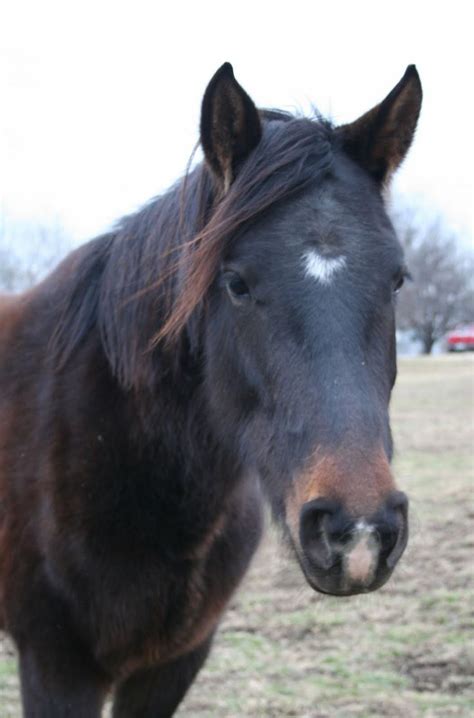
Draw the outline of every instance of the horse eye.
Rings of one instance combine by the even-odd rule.
[[[227,291],[231,299],[235,302],[240,303],[250,298],[250,293],[247,285],[240,275],[233,271],[228,271],[224,273],[224,280]]]
[[[400,291],[404,284],[406,278],[410,278],[409,272],[405,269],[401,269],[395,276],[393,282],[393,293],[396,294]]]
[[[404,283],[404,279],[405,279],[403,275],[400,275],[400,276],[396,278],[393,289],[393,291],[396,295],[399,292],[402,287]]]

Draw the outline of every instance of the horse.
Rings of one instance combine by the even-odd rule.
[[[257,108],[226,62],[213,76],[203,96],[199,134],[204,157],[171,189],[68,256],[45,280],[26,292],[1,300],[0,318],[0,622],[17,646],[24,715],[28,718],[97,718],[110,694],[114,718],[171,717],[207,657],[220,620],[259,543],[265,501],[312,590],[337,596],[369,592],[385,584],[404,551],[408,535],[408,498],[397,487],[391,470],[392,444],[388,409],[396,374],[395,297],[409,272],[385,206],[385,188],[410,147],[421,107],[422,89],[413,64],[383,101],[354,122],[337,126],[326,119]]]

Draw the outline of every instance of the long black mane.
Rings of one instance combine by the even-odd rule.
[[[63,368],[94,325],[98,327],[106,354],[113,372],[123,386],[128,388],[149,385],[156,376],[157,360],[152,348],[160,342],[172,347],[176,356],[184,343],[192,350],[198,350],[198,330],[204,299],[230,243],[246,228],[277,204],[295,195],[331,172],[335,134],[330,123],[320,118],[300,118],[278,111],[263,111],[264,131],[262,140],[239,170],[235,181],[224,196],[220,196],[205,162],[200,163],[165,194],[154,199],[139,211],[122,219],[110,233],[92,241],[83,255],[65,296],[61,317],[52,341],[52,351],[58,366]]]

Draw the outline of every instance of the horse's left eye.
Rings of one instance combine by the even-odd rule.
[[[396,294],[400,291],[404,284],[406,278],[410,279],[411,277],[407,269],[402,267],[395,275],[393,279],[393,293]]]
[[[395,280],[394,282],[393,289],[394,294],[397,294],[403,286],[405,278],[403,274],[400,274]]]

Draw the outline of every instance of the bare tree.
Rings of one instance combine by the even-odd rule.
[[[46,224],[20,220],[13,220],[3,215],[0,219],[0,290],[10,292],[24,290],[41,280],[60,260],[72,247],[71,239],[62,227],[57,223]]]
[[[0,290],[9,292],[14,290],[17,276],[17,271],[12,256],[4,247],[0,246]]]
[[[474,319],[474,257],[472,252],[462,250],[457,236],[450,231],[439,217],[427,224],[416,220],[415,213],[407,210],[395,216],[394,221],[404,248],[408,268],[413,280],[406,283],[398,298],[397,315],[397,323],[400,328],[412,330],[414,337],[422,342],[423,352],[427,354],[431,353],[434,343],[457,325]]]

